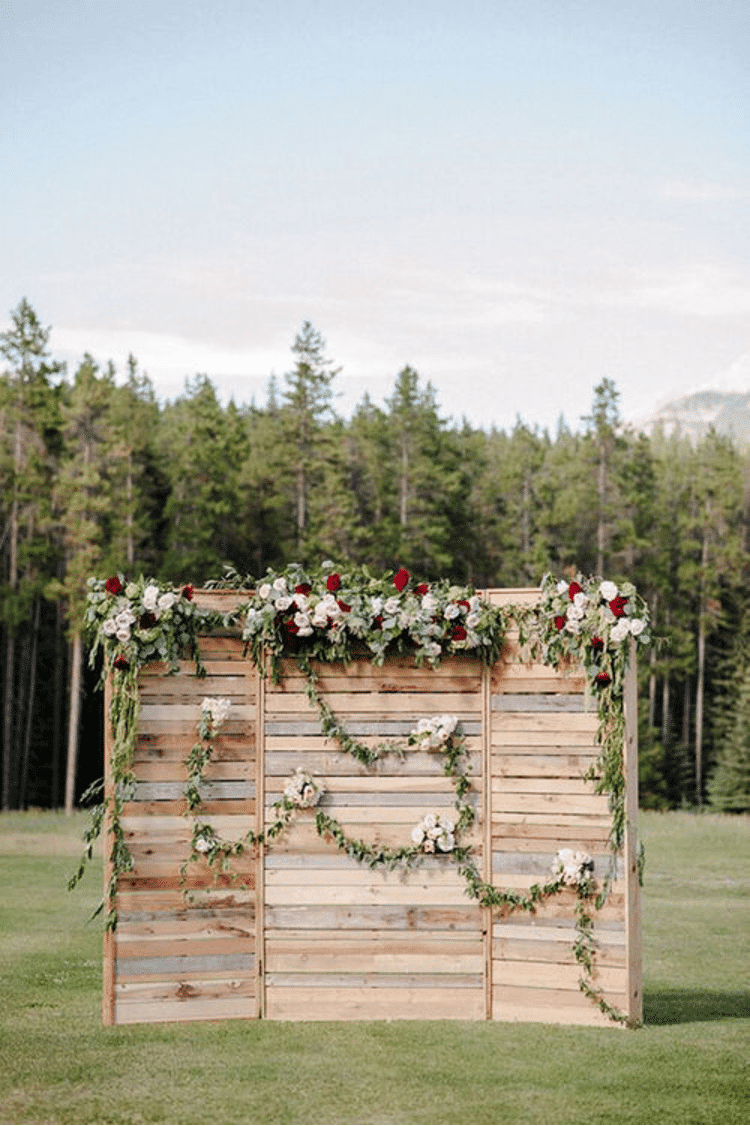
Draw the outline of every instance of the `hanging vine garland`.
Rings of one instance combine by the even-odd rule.
[[[367,768],[390,753],[404,757],[408,750],[391,741],[369,747],[354,740],[333,714],[318,685],[312,661],[348,661],[364,655],[378,665],[389,655],[409,652],[417,662],[436,666],[444,656],[467,651],[490,666],[498,660],[511,619],[517,624],[523,655],[556,667],[584,666],[599,709],[598,759],[585,776],[596,781],[596,792],[608,793],[612,818],[610,841],[613,853],[621,847],[624,827],[624,784],[622,768],[623,692],[628,638],[643,644],[649,641],[647,609],[631,585],[581,578],[558,582],[545,575],[540,603],[533,607],[492,607],[472,591],[448,583],[416,584],[403,568],[391,578],[376,579],[363,569],[344,576],[325,563],[319,572],[311,573],[294,564],[283,573],[269,572],[252,597],[227,618],[195,608],[190,586],[175,590],[144,579],[123,586],[122,579],[92,580],[86,619],[93,638],[90,661],[104,651],[103,678],[112,674],[112,795],[94,807],[83,860],[69,886],[79,881],[106,818],[111,836],[107,928],[116,926],[114,899],[119,877],[134,866],[121,827],[122,808],[133,791],[132,753],[138,726],[137,672],[146,661],[163,660],[175,671],[180,657],[193,657],[198,675],[203,675],[197,636],[213,626],[241,623],[246,650],[262,674],[280,679],[282,657],[293,656],[304,675],[307,699],[317,709],[323,733]],[[599,888],[593,880],[591,859],[584,854],[557,853],[552,879],[523,893],[496,888],[481,878],[469,849],[458,842],[475,817],[464,760],[465,746],[452,716],[423,719],[409,738],[409,745],[440,750],[454,787],[457,822],[428,812],[412,832],[412,844],[393,849],[350,838],[337,820],[319,807],[315,813],[316,830],[344,852],[371,867],[410,867],[431,854],[451,857],[466,881],[468,894],[482,906],[503,912],[533,909],[566,887],[576,892],[574,957],[582,970],[579,988],[613,1020],[628,1019],[609,1004],[594,983],[593,913],[606,900],[611,874]],[[325,791],[320,782],[298,771],[273,807],[275,818],[261,833],[250,832],[236,842],[222,840],[207,821],[200,821],[201,786],[213,749],[212,741],[227,713],[228,701],[205,699],[198,728],[199,739],[188,756],[185,795],[188,815],[194,816],[190,861],[204,859],[216,871],[231,871],[231,857],[268,845],[286,829],[300,810],[316,807]]]
[[[112,740],[110,762],[111,791],[107,793],[103,780],[93,783],[83,798],[100,798],[91,811],[91,822],[84,836],[85,848],[78,867],[67,884],[71,890],[79,883],[93,854],[94,846],[107,823],[110,839],[108,858],[111,873],[104,897],[94,914],[106,910],[105,927],[114,930],[118,919],[114,903],[119,878],[133,869],[133,860],[126,843],[121,821],[124,805],[133,795],[136,780],[132,768],[140,709],[138,674],[143,665],[151,661],[164,661],[170,674],[179,673],[180,659],[194,660],[198,677],[205,675],[198,644],[199,635],[223,622],[223,617],[195,606],[192,584],[177,588],[142,578],[125,583],[120,575],[105,580],[90,578],[84,626],[89,642],[89,664],[93,669],[101,659],[100,687],[111,677],[112,690],[109,720]]]

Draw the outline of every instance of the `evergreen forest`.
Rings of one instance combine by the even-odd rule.
[[[85,354],[74,372],[55,359],[49,348],[50,332],[25,298],[10,314],[10,328],[0,335],[0,777],[3,809],[72,806],[101,771],[102,700],[87,662],[81,628],[89,575],[150,576],[177,584],[219,579],[227,568],[256,579],[289,563],[364,563],[375,573],[405,567],[424,580],[445,577],[481,588],[537,586],[546,571],[561,577],[579,572],[634,582],[649,605],[655,644],[640,666],[641,803],[652,808],[708,805],[729,812],[750,811],[750,453],[713,431],[696,445],[678,434],[638,433],[622,424],[616,385],[606,377],[593,388],[590,412],[574,430],[561,418],[554,435],[518,420],[510,432],[444,418],[433,386],[408,365],[394,375],[392,394],[379,406],[365,396],[348,419],[335,413],[337,369],[318,330],[305,321],[291,344],[289,371],[279,380],[271,377],[264,405],[223,403],[207,374],[190,377],[178,399],[162,403],[133,355],[122,372]]]

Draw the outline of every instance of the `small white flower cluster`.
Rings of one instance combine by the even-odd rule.
[[[215,698],[207,697],[202,700],[201,709],[202,717],[208,718],[214,730],[218,730],[225,721],[231,708],[231,700],[226,698]]]
[[[566,886],[577,887],[590,878],[594,868],[594,861],[586,852],[565,848],[558,851],[552,865],[552,871],[554,876],[561,879]]]
[[[416,729],[411,733],[410,742],[417,745],[424,750],[437,750],[445,746],[455,731],[458,721],[457,716],[444,714],[427,719],[420,719]]]
[[[282,794],[298,808],[311,808],[317,805],[325,791],[324,786],[301,769],[297,768],[296,772],[286,783]]]
[[[217,841],[211,829],[203,829],[198,836],[194,838],[193,845],[195,851],[204,854],[208,853],[217,845]]]
[[[103,633],[110,637],[115,637],[123,644],[130,640],[132,626],[137,620],[135,615],[129,607],[125,607],[103,622],[101,628]]]
[[[429,812],[418,825],[412,830],[411,837],[412,841],[426,853],[449,852],[455,847],[454,824],[449,818],[442,818],[438,815]]]

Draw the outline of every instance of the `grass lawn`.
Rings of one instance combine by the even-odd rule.
[[[103,1028],[100,1023],[101,926],[86,921],[101,895],[96,864],[74,894],[64,887],[79,852],[84,816],[28,813],[0,815],[0,1123],[749,1123],[748,1059],[750,1055],[750,900],[750,819],[679,813],[641,815],[647,858],[644,915],[645,1027],[637,1031],[480,1023],[431,1022],[287,1024],[240,1022]]]

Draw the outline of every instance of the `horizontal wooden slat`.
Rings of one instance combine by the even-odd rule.
[[[527,812],[531,814],[553,810],[562,814],[585,814],[595,816],[607,816],[608,805],[606,795],[587,795],[548,793],[541,792],[532,794],[502,791],[493,793],[492,798],[493,817],[506,813]]]
[[[373,989],[369,987],[351,988],[315,988],[304,986],[296,988],[268,988],[266,996],[266,1012],[269,1019],[284,1020],[413,1020],[418,1019],[441,1020],[483,1020],[485,1013],[485,988],[464,989],[424,988]]]
[[[358,786],[371,778],[375,784],[387,785],[406,782],[409,778],[444,775],[443,756],[439,753],[421,752],[410,750],[402,757],[396,754],[386,756],[369,768],[361,765],[348,753],[319,750],[302,746],[289,751],[290,739],[272,740],[281,744],[282,750],[268,749],[268,739],[265,760],[265,773],[267,778],[272,776],[288,778],[300,764],[310,773],[328,777],[339,776],[356,777]],[[475,778],[481,775],[480,753],[475,752],[462,758],[462,768],[467,775]],[[385,778],[394,779],[395,783],[386,782]]]
[[[205,997],[197,986],[186,985],[183,999],[170,1001],[161,996],[145,1002],[117,999],[115,1006],[115,1020],[116,1024],[178,1022],[237,1019],[252,1019],[256,1017],[256,1002],[252,996]]]
[[[493,991],[491,1017],[495,1021],[530,1022],[615,1028],[620,1027],[579,992],[556,990],[513,988],[503,986]],[[625,995],[616,995],[608,999],[613,1004],[624,1009]]]
[[[493,961],[492,971],[494,987],[510,987],[539,988],[580,992],[579,982],[583,972],[578,964],[547,963],[538,961],[514,961],[507,959]],[[625,973],[624,968],[609,966],[597,967],[593,983],[607,993],[625,993]]]
[[[555,714],[586,713],[593,710],[582,695],[544,693],[546,694],[533,694],[504,693],[492,695],[491,700],[491,711],[501,713],[515,712],[524,713],[550,713]]]
[[[409,717],[426,718],[433,714],[455,714],[462,716],[475,717],[480,710],[481,704],[474,695],[441,691],[419,693],[390,693],[384,697],[375,693],[358,693],[342,692],[329,694],[325,697],[327,706],[338,716],[376,714],[385,717],[404,715]],[[292,713],[303,715],[316,711],[304,694],[279,693],[268,696],[266,703],[267,716],[276,716]]]
[[[379,720],[358,720],[346,724],[349,735],[357,739],[367,736],[374,736],[386,739],[396,737],[408,738],[409,734],[415,729],[418,720],[388,719]],[[264,729],[266,737],[273,736],[297,737],[302,736],[321,735],[320,721],[304,719],[275,718],[274,713],[267,712]],[[472,720],[464,720],[461,727],[466,735],[481,735],[481,722]]]
[[[178,975],[185,976],[226,972],[237,973],[242,971],[252,974],[254,967],[254,957],[253,953],[201,954],[166,953],[160,957],[122,957],[118,955],[116,966],[116,971],[121,980],[132,977],[158,975]]]
[[[235,800],[247,800],[255,797],[255,782],[248,779],[238,780],[207,780],[201,783],[199,790],[202,800],[206,802],[228,799]],[[184,797],[184,782],[154,781],[138,781],[135,786],[132,801],[137,802],[168,801],[178,801]]]
[[[267,930],[290,930],[309,929],[313,936],[316,930],[367,931],[419,932],[446,929],[456,933],[480,933],[484,916],[480,907],[468,901],[449,906],[441,905],[392,904],[364,905],[324,905],[316,904],[303,906],[273,905],[266,906],[265,921]]]
[[[426,971],[415,973],[370,973],[318,972],[314,973],[266,972],[265,979],[267,989],[282,988],[323,988],[334,990],[345,988],[360,988],[374,990],[385,989],[448,990],[483,989],[483,973],[433,973]]]

